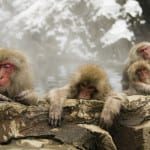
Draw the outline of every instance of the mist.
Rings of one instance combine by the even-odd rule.
[[[35,82],[35,90],[39,93],[43,94],[54,87],[60,87],[66,84],[69,80],[69,78],[78,66],[87,63],[97,64],[102,67],[108,73],[111,85],[117,91],[121,90],[121,85],[120,83],[122,70],[126,61],[130,48],[136,41],[136,34],[131,20],[135,20],[140,25],[145,23],[145,21],[139,17],[142,15],[142,10],[138,2],[134,0],[109,0],[109,2],[105,0],[41,0],[1,0],[0,3],[0,43],[1,47],[16,49],[24,52],[28,57],[33,71]]]

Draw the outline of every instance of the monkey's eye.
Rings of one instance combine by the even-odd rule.
[[[87,88],[91,89],[95,89],[95,87],[94,86],[90,86]]]
[[[1,64],[1,68],[3,68],[7,71],[10,72],[14,70],[15,68],[16,67],[12,64],[8,63],[3,63],[5,64]]]
[[[147,46],[142,46],[144,47],[140,47],[137,51],[138,54],[142,53],[148,50],[150,48]]]
[[[136,73],[147,72],[148,72],[148,69],[146,68],[140,68],[142,69],[137,69]]]
[[[3,67],[5,68],[9,68],[14,67],[10,64],[4,64]]]
[[[145,49],[143,48],[141,48],[137,50],[137,54],[139,54],[143,53]]]
[[[6,68],[10,68],[12,66],[9,64],[5,64],[4,67]]]
[[[141,72],[142,70],[141,69],[137,69],[136,72],[137,73]]]
[[[86,83],[80,83],[79,86],[82,87],[86,87],[87,86]]]

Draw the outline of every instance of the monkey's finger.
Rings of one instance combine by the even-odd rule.
[[[52,127],[54,127],[54,120],[50,118],[49,121],[49,125]]]
[[[54,127],[59,127],[59,119],[56,118],[54,121]]]
[[[57,116],[57,117],[56,121],[57,119],[56,126],[59,127],[61,126],[61,115]]]
[[[58,127],[58,123],[57,119],[49,119],[49,123],[51,127],[56,128],[54,127]]]
[[[49,122],[50,126],[55,127],[59,127],[61,124],[61,117],[60,116],[56,116],[54,115],[49,118]]]
[[[23,99],[21,98],[25,97],[25,93],[24,95],[20,94],[22,95],[15,96],[15,99]]]
[[[61,116],[58,120],[58,126],[61,126]]]
[[[57,121],[53,115],[49,118],[49,123],[51,127],[56,127],[56,121]]]
[[[20,95],[15,96],[15,99],[20,100],[28,96],[29,95],[29,91],[24,91],[19,94]]]
[[[61,115],[59,114],[55,114],[54,125],[55,127],[59,127],[61,124]]]
[[[99,121],[99,125],[102,129],[104,126],[104,119],[100,118]]]
[[[8,98],[5,96],[0,96],[0,101],[6,101],[10,102],[13,101],[12,99]]]
[[[99,122],[99,126],[103,129],[106,130],[110,129],[109,128],[108,122],[107,124],[103,118],[100,118]]]

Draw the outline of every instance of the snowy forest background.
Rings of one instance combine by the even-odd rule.
[[[149,15],[150,15],[150,0],[72,0],[0,0],[0,47],[6,47],[21,50],[27,54],[32,67],[35,78],[35,83],[36,91],[43,93],[54,87],[60,87],[67,83],[69,78],[79,65],[86,63],[94,63],[103,67],[109,75],[111,83],[115,90],[120,90],[121,88],[120,82],[122,70],[127,58],[130,47],[135,43],[140,42],[144,40],[149,41],[150,33]]]

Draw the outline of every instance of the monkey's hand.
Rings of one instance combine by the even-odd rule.
[[[18,95],[15,97],[15,100],[18,102],[22,103],[26,105],[37,105],[38,103],[38,98],[39,98],[34,91],[30,90],[27,90],[23,91]]]
[[[67,85],[61,88],[57,88],[52,90],[46,95],[46,99],[48,100],[50,104],[49,111],[49,122],[50,126],[55,127],[57,127],[61,125],[61,120],[62,116],[63,106],[64,101],[66,98],[68,94],[68,90],[69,86]]]
[[[54,127],[58,127],[61,126],[61,122],[62,112],[62,107],[59,105],[51,104],[49,108],[49,122],[50,126]]]
[[[105,109],[104,109],[101,114],[100,116],[99,125],[101,128],[108,130],[111,126],[113,123],[113,117],[110,111]]]
[[[62,103],[63,101],[61,99],[61,95],[59,91],[59,89],[53,89],[55,90],[51,90],[48,94],[46,98],[50,103],[49,112],[49,122],[50,126],[55,127],[59,127],[61,124],[61,118],[63,105]]]
[[[108,129],[113,123],[114,118],[120,113],[120,111],[121,107],[126,100],[126,95],[123,93],[112,93],[107,99],[104,105],[104,107],[101,114],[100,119],[100,126],[105,129]]]
[[[8,101],[9,102],[13,101],[13,100],[4,95],[0,94],[0,101]]]
[[[146,84],[141,82],[137,82],[133,84],[133,86],[136,90],[138,93],[146,95],[144,94],[150,94],[150,85],[148,84]]]

